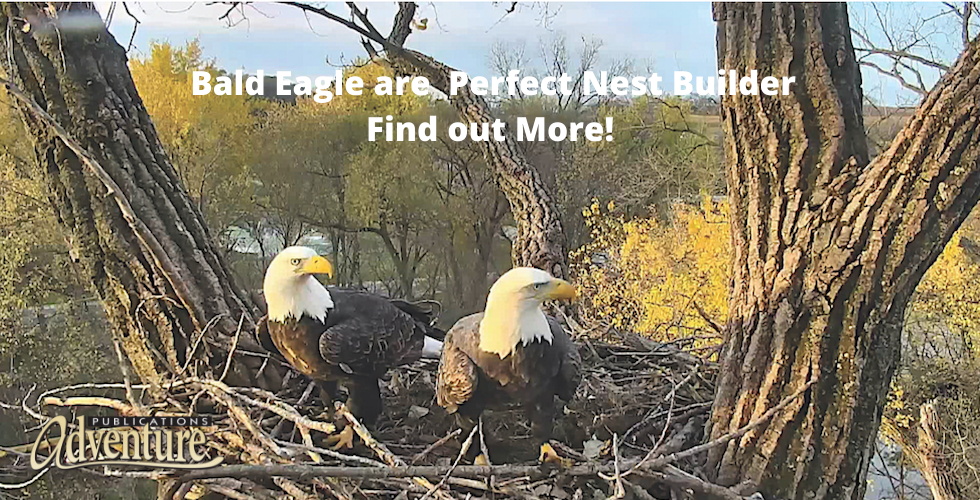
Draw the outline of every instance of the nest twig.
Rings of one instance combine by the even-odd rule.
[[[695,491],[697,498],[744,498],[730,489],[708,483],[691,473],[707,449],[722,445],[762,425],[797,398],[809,385],[736,432],[701,445],[705,414],[710,410],[717,365],[669,344],[659,344],[632,334],[607,330],[601,335],[576,331],[586,371],[579,392],[556,418],[555,447],[576,463],[569,467],[539,466],[528,423],[518,408],[488,412],[464,441],[452,418],[434,403],[435,362],[428,360],[392,371],[383,385],[388,411],[372,431],[363,426],[341,405],[337,412],[361,439],[352,451],[330,450],[323,442],[337,427],[315,417],[325,408],[312,397],[313,385],[295,373],[278,393],[247,387],[231,387],[216,378],[185,376],[169,384],[160,400],[144,401],[155,391],[134,392],[135,384],[88,384],[46,391],[33,405],[26,400],[19,406],[43,423],[58,408],[100,408],[114,414],[135,415],[151,412],[158,415],[208,411],[214,425],[206,429],[212,454],[225,457],[224,466],[201,470],[92,469],[88,472],[111,476],[151,477],[163,482],[162,498],[182,499],[191,491],[209,491],[231,498],[355,498],[396,498],[400,493],[449,500],[487,492],[504,497],[533,498],[580,498],[596,489],[613,498],[670,499],[670,491]],[[496,466],[465,465],[462,458],[479,437],[482,452],[492,451]],[[23,463],[24,446],[0,450],[0,466]]]

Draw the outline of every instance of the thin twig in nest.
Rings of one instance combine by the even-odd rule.
[[[462,445],[461,449],[451,467],[439,482],[426,492],[419,500],[425,500],[431,496],[436,490],[444,485],[468,451],[473,442],[473,439],[478,429],[475,425]]]
[[[370,433],[346,407],[345,405],[337,403],[337,413],[347,419],[348,425],[352,426],[354,430],[366,445],[373,450],[391,467],[405,467],[404,462],[390,451],[386,446],[375,439]],[[423,477],[419,476],[412,477],[414,482],[425,488],[429,489],[433,487],[432,483]],[[437,492],[436,495],[443,500],[451,500],[450,496],[442,492]]]
[[[670,411],[658,410],[659,406],[652,410],[641,420],[629,428],[624,435],[624,440],[647,423],[655,421],[662,417],[668,415]],[[695,403],[676,409],[677,412],[682,412],[676,421],[682,421],[694,415],[708,411],[713,402],[706,402],[704,403]]]
[[[174,374],[174,381],[186,371],[194,360],[194,355],[198,347],[202,342],[207,333],[208,330],[222,318],[225,314],[218,314],[209,320],[198,336],[195,340],[190,351],[187,356],[187,359],[184,365],[178,369],[177,373]]]
[[[668,395],[669,397],[670,405],[667,413],[666,418],[661,434],[658,439],[654,444],[653,449],[655,450],[660,448],[666,438],[668,430],[671,424],[671,418],[674,410],[676,398],[674,398],[676,386],[675,386]]]
[[[312,395],[312,393],[316,386],[315,382],[311,381],[308,385],[304,392],[294,406],[297,408],[301,407]],[[281,434],[282,430],[285,426],[285,423],[290,420],[282,418],[276,425],[270,433],[273,438],[277,438]]]
[[[680,382],[672,387],[670,391],[664,399],[666,401],[673,401],[677,391],[690,381],[693,377],[697,375],[699,365],[694,365],[694,366],[690,373]]]
[[[125,402],[109,398],[93,396],[67,397],[63,400],[52,396],[47,396],[41,402],[42,405],[46,405],[62,407],[96,406],[114,409],[125,416],[139,416],[143,414]],[[155,413],[156,416],[182,416],[183,414],[176,412],[167,412],[164,411]]]
[[[457,428],[427,447],[421,452],[415,455],[410,462],[410,465],[413,465],[421,460],[430,453],[461,433],[461,429]]]
[[[318,452],[313,449],[314,447],[309,429],[301,424],[297,424],[297,427],[301,435],[307,453],[314,462],[315,463],[321,463],[323,459],[319,456]]]
[[[342,454],[333,450],[326,449],[308,445],[302,445],[286,441],[276,439],[275,442],[283,447],[299,449],[305,451],[310,451],[328,456],[335,459],[354,463],[358,463],[372,467],[387,467],[384,463],[358,456]]]
[[[113,341],[118,363],[124,380],[125,391],[127,399],[139,414],[143,414],[144,410],[142,405],[138,399],[134,396],[131,380],[129,366],[123,355],[120,342],[119,342],[118,338],[114,338]]]
[[[482,415],[478,418],[477,427],[479,429],[480,445],[481,452],[487,461],[487,465],[492,465],[489,454],[488,448],[486,444],[485,436],[483,430],[483,420]]]
[[[607,500],[617,500],[625,498],[626,492],[623,484],[622,475],[620,467],[619,444],[617,435],[613,433],[613,439],[612,448],[614,459],[614,475],[609,477],[599,472],[599,476],[608,481],[612,481],[614,484],[614,494]]]
[[[239,391],[235,390],[220,382],[206,379],[192,379],[204,385],[214,388],[241,400],[249,404],[272,412],[296,424],[302,425],[310,429],[317,430],[326,434],[332,434],[336,432],[336,426],[331,423],[326,423],[317,421],[304,417],[292,406],[278,400],[276,405],[265,403],[246,396]]]
[[[777,405],[746,425],[736,430],[707,443],[648,462],[647,461],[656,450],[652,450],[625,474],[629,475],[633,470],[644,468],[658,469],[686,458],[692,457],[699,454],[738,438],[745,434],[766,423],[774,416],[806,392],[817,380],[813,379],[793,394],[785,398]]]
[[[245,317],[245,313],[243,312],[240,318],[230,351],[229,351],[225,366],[221,375],[217,382],[221,382],[225,379],[233,361],[233,356],[238,344],[242,329]]]

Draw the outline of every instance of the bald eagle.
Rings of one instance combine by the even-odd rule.
[[[313,275],[322,273],[332,277],[333,269],[329,261],[310,248],[295,246],[284,249],[274,258],[266,272],[263,289],[268,309],[267,319],[259,326],[259,338],[269,351],[278,351],[295,369],[316,381],[330,413],[339,381],[347,388],[349,397],[347,403],[349,410],[364,423],[373,423],[384,410],[378,381],[388,369],[417,361],[420,357],[439,358],[444,333],[434,327],[431,312],[408,302],[388,298],[364,291],[323,286]],[[352,428],[346,427],[340,436],[338,446],[351,446],[353,438]]]
[[[540,445],[539,460],[551,462],[562,460],[548,443],[551,436],[555,413],[555,396],[566,402],[572,399],[581,380],[581,359],[574,344],[556,320],[546,315],[542,309],[543,301],[575,298],[575,290],[572,285],[541,270],[532,268],[514,268],[500,277],[491,287],[484,312],[461,318],[446,334],[438,371],[436,393],[438,403],[450,413],[455,413],[460,426],[470,429],[485,408],[516,402],[524,408],[532,427],[532,433]]]

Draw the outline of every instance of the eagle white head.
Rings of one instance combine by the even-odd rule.
[[[324,321],[328,312],[334,305],[329,292],[312,274],[322,274],[333,275],[333,268],[328,260],[320,256],[311,248],[299,246],[284,248],[272,261],[265,274],[263,290],[268,307],[269,320],[282,321],[290,317],[298,319],[304,314],[319,321]]]
[[[543,339],[551,344],[553,336],[542,306],[545,301],[561,299],[572,300],[576,297],[575,287],[564,280],[555,278],[543,270],[527,267],[517,267],[503,274],[492,286],[488,295],[485,313],[480,325],[480,349],[486,352],[496,353],[503,359],[513,352],[519,343],[527,344],[537,339]]]

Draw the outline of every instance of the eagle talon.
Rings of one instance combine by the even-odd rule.
[[[332,450],[336,451],[342,449],[349,449],[353,448],[355,432],[351,426],[347,426],[337,435],[328,437],[327,440],[328,445],[332,445]]]
[[[570,467],[575,463],[570,459],[564,458],[559,455],[549,443],[545,443],[541,445],[539,458],[539,462],[546,464],[557,464],[566,467]]]
[[[491,464],[488,458],[485,454],[481,453],[474,460],[473,465],[482,466],[490,466]]]

